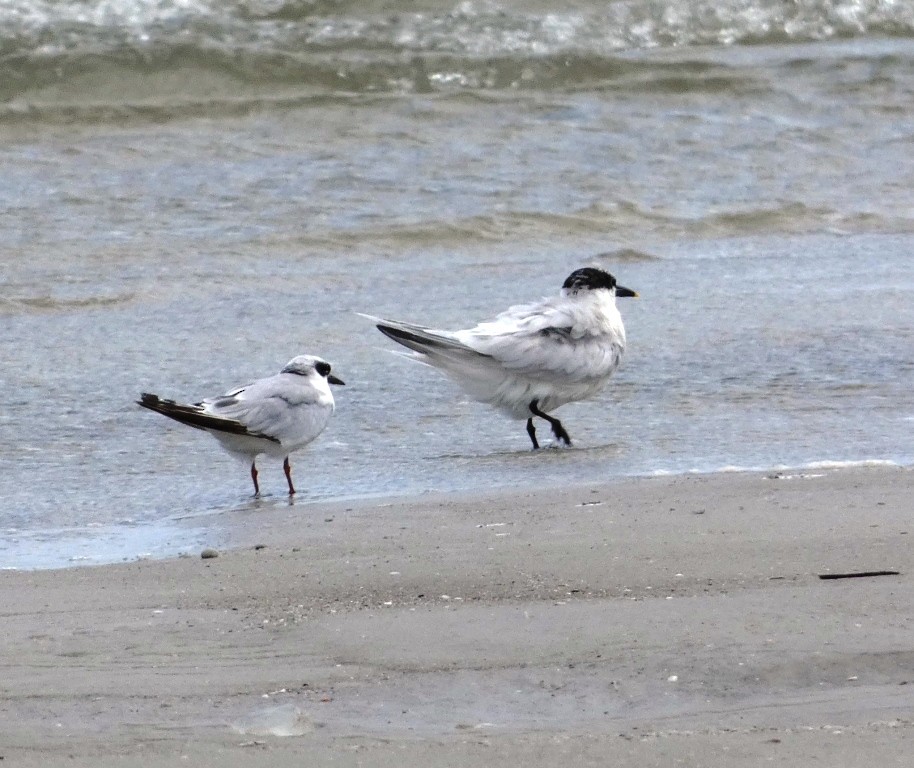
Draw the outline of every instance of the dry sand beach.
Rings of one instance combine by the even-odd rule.
[[[910,559],[914,472],[896,466],[848,469],[624,479],[598,485],[292,506],[238,518],[236,539],[222,544],[217,558],[191,557],[54,571],[3,572],[0,737],[4,765],[129,765],[553,766],[568,760],[577,765],[909,765],[914,744],[914,647]],[[900,574],[824,580],[819,576],[889,570]]]

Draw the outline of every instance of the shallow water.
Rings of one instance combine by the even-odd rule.
[[[0,25],[7,57],[0,59],[0,246],[5,254],[0,279],[0,383],[6,396],[0,422],[0,567],[44,567],[191,551],[219,537],[221,513],[287,503],[280,466],[263,462],[261,480],[267,498],[252,502],[247,472],[208,438],[135,407],[140,390],[194,400],[276,371],[296,353],[325,355],[348,386],[336,390],[338,412],[320,440],[293,460],[303,516],[309,500],[512,485],[526,488],[625,475],[867,461],[912,462],[914,311],[910,190],[914,181],[914,21],[904,8],[855,3],[733,3],[627,2],[551,14],[537,5],[429,4],[413,14],[386,3],[370,5],[151,3],[18,3]],[[571,269],[591,262],[609,269],[642,299],[620,301],[630,343],[621,370],[600,399],[560,410],[576,446],[531,453],[523,426],[466,399],[436,372],[389,354],[393,347],[357,311],[450,327],[467,326],[515,303],[554,293]]]

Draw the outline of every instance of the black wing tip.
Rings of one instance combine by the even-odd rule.
[[[410,334],[394,326],[378,323],[376,326],[379,331],[390,338],[398,341],[402,338],[411,338]]]
[[[163,412],[171,410],[182,410],[190,408],[190,406],[183,406],[176,401],[162,398],[155,394],[143,392],[140,397],[140,399],[135,401],[140,406]]]
[[[393,340],[415,349],[415,345],[419,345],[422,349],[435,345],[431,339],[424,337],[405,329],[395,326],[383,324],[377,324],[378,330]]]
[[[151,393],[142,393],[140,400],[136,400],[137,404],[193,428],[244,436],[262,439],[277,443],[282,443],[279,439],[266,434],[250,431],[240,422],[205,413],[196,405],[183,405],[171,400],[165,400]]]
[[[190,426],[203,428],[200,424],[200,417],[203,416],[195,406],[183,405],[171,400],[161,398],[157,395],[143,392],[136,404]]]
[[[420,355],[422,360],[448,357],[455,354],[462,355],[469,353],[482,358],[488,358],[492,356],[471,349],[455,339],[444,336],[439,336],[436,332],[417,326],[415,331],[398,325],[377,324],[378,329],[391,339]]]
[[[390,335],[396,332],[396,329],[392,326],[382,323],[377,323],[376,325],[377,329],[386,335]]]

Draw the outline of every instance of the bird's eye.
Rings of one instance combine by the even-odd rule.
[[[331,371],[331,366],[326,362],[321,361],[316,364],[315,367],[316,370],[320,375],[325,377],[329,375]]]

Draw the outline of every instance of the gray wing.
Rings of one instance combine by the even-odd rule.
[[[217,398],[206,399],[200,403],[207,413],[215,416],[242,424],[250,434],[262,435],[283,445],[308,443],[322,431],[333,410],[332,404],[321,402],[319,393],[309,384],[297,376],[279,374],[258,381]]]
[[[602,379],[618,366],[624,346],[624,337],[616,334],[595,333],[582,328],[570,311],[553,305],[549,300],[538,304],[513,307],[490,322],[481,324],[472,329],[457,332],[455,336],[467,346],[498,361],[506,369],[529,378],[551,380],[558,377],[577,382]]]
[[[398,321],[375,319],[377,328],[388,337],[419,354],[430,357],[437,361],[451,360],[465,362],[478,358],[489,357],[477,351],[456,339],[450,332],[434,330],[418,325]]]
[[[604,378],[618,366],[625,340],[604,334],[598,335],[576,332],[573,316],[547,300],[542,303],[512,307],[493,320],[470,329],[452,332],[436,330],[405,322],[372,318],[382,333],[417,353],[417,359],[459,374],[461,378],[492,380],[492,374],[508,372],[534,379],[553,380],[558,377],[574,381],[585,381]]]
[[[188,405],[160,398],[156,395],[143,392],[137,404],[166,416],[186,425],[201,429],[230,434],[248,436],[280,442],[276,438],[253,429],[241,421],[236,419],[213,413],[207,412],[201,404]]]

